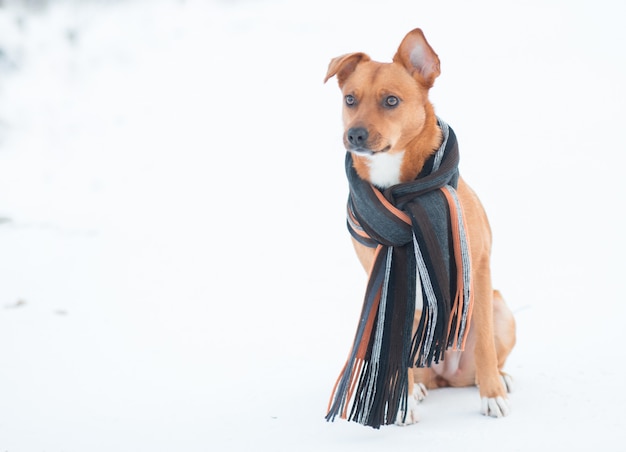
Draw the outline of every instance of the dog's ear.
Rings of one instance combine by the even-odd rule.
[[[424,81],[426,88],[430,88],[433,86],[435,79],[440,73],[440,61],[438,57],[426,40],[424,35],[421,29],[417,28],[407,34],[401,43],[396,54],[393,59],[394,62],[402,64],[413,76],[417,72]]]
[[[370,57],[363,53],[350,53],[332,59],[329,65],[327,73],[325,78],[324,83],[333,76],[337,75],[339,85],[341,88],[348,77],[355,69],[358,64],[362,62],[370,61]]]

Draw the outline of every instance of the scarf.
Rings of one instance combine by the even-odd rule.
[[[444,137],[441,146],[428,160],[415,180],[395,185],[381,191],[357,175],[349,151],[346,156],[346,171],[350,190],[347,208],[347,225],[352,236],[363,245],[376,248],[374,263],[370,272],[362,310],[352,349],[333,390],[326,419],[332,422],[336,416],[376,428],[395,422],[399,414],[406,416],[409,392],[408,367],[427,367],[442,360],[446,349],[463,350],[466,340],[473,302],[471,287],[469,247],[464,218],[457,195],[459,151],[455,135],[450,126],[437,119]],[[417,329],[413,333],[413,322],[416,310],[422,311]]]

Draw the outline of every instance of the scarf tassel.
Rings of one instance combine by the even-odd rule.
[[[399,289],[400,284],[406,286],[405,282],[393,280],[407,273],[394,271],[405,269],[404,257],[401,250],[379,245],[371,274],[366,297],[352,351],[334,387],[326,419],[332,421],[336,416],[376,428],[395,422],[399,410],[406,412],[408,385],[408,370],[409,348],[411,341],[414,307],[400,302],[390,295]],[[352,399],[352,406],[348,406]]]
[[[449,334],[447,346],[453,350],[464,350],[469,330],[468,326],[471,318],[473,303],[473,291],[471,273],[471,264],[469,250],[469,239],[466,232],[467,228],[465,220],[456,191],[451,186],[446,186],[441,189],[446,197],[450,211],[451,229],[453,240],[455,263],[457,270],[456,290],[452,313],[448,327]]]

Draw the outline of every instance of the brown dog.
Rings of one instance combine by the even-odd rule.
[[[382,189],[415,179],[427,160],[442,143],[442,135],[428,93],[440,71],[439,58],[427,42],[421,30],[416,28],[405,36],[391,64],[372,61],[365,53],[353,53],[334,58],[330,63],[325,81],[336,75],[344,97],[343,120],[345,131],[343,140],[347,151],[351,152],[356,172],[363,179]],[[418,420],[415,411],[416,402],[423,399],[427,389],[449,386],[458,387],[478,385],[481,399],[481,413],[495,417],[506,416],[510,411],[507,393],[510,389],[510,378],[501,370],[515,343],[515,322],[511,312],[498,292],[493,290],[490,271],[491,232],[485,212],[477,196],[461,178],[456,191],[466,218],[470,249],[474,295],[473,313],[465,351],[446,351],[444,360],[428,368],[414,368],[409,370],[409,382],[413,381],[413,396],[403,423],[413,423]],[[356,253],[366,271],[371,270],[375,249],[366,247],[353,239]],[[418,322],[422,311],[417,311],[414,323]]]

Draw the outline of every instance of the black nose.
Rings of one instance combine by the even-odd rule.
[[[363,147],[368,139],[369,134],[367,129],[363,127],[355,127],[349,129],[347,133],[347,137],[348,141],[352,146],[359,147]]]

